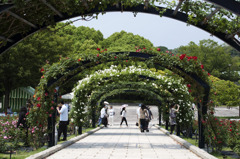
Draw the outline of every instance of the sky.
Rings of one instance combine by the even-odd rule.
[[[152,42],[154,46],[165,46],[169,49],[173,49],[183,45],[187,45],[191,40],[197,44],[198,44],[200,40],[207,39],[211,39],[218,42],[219,44],[223,44],[224,42],[216,37],[211,36],[209,33],[202,30],[193,26],[187,26],[187,24],[179,21],[168,18],[162,17],[155,15],[148,14],[138,13],[135,18],[132,12],[110,12],[112,13],[107,13],[103,15],[98,15],[98,19],[94,19],[90,21],[83,21],[81,20],[73,23],[76,27],[81,26],[87,26],[96,30],[100,30],[104,36],[106,38],[116,32],[124,31],[133,33],[133,34],[142,36]],[[75,19],[69,19],[72,21]]]

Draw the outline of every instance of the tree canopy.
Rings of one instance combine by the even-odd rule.
[[[181,46],[173,51],[182,54],[187,54],[187,56],[197,56],[205,67],[206,70],[213,75],[222,79],[229,79],[233,81],[239,81],[240,77],[236,71],[240,71],[239,63],[240,57],[238,56],[232,57],[232,52],[236,53],[233,55],[238,55],[236,50],[235,50],[229,46],[225,45],[220,45],[216,42],[212,40],[208,39],[209,40],[201,40],[198,45],[193,42],[191,42],[186,46]]]

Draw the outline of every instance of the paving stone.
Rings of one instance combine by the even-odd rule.
[[[74,159],[95,159],[99,158],[104,159],[150,159],[156,159],[160,158],[167,159],[181,158],[188,159],[186,158],[196,159],[200,158],[194,154],[190,151],[184,148],[172,139],[161,132],[154,127],[151,128],[150,133],[141,133],[136,126],[130,126],[126,128],[119,128],[119,126],[112,126],[108,128],[104,128],[89,136],[75,143],[64,149],[59,151],[52,155],[47,158],[50,159],[60,159],[64,157]]]

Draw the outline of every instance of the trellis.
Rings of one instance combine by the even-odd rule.
[[[150,91],[157,94],[164,100],[158,100],[157,105],[159,105],[161,103],[167,103],[167,100],[171,99],[169,98],[175,99],[175,102],[178,102],[179,96],[172,90],[163,90],[168,88],[163,88],[157,83],[156,85],[156,79],[151,78],[151,80],[149,81],[147,81],[148,77],[143,76],[139,76],[139,78],[144,78],[145,80],[146,81],[138,82],[131,82],[123,83],[123,81],[120,81],[114,84],[106,84],[105,82],[105,85],[100,87],[101,88],[96,89],[93,91],[92,92],[87,103],[88,106],[93,107],[100,103],[101,103],[101,97],[105,95],[105,94],[109,95],[111,91],[118,89],[129,89],[133,90],[134,89],[136,90],[135,92],[140,89],[152,90]],[[159,124],[161,124],[161,112],[162,112],[160,107],[158,107],[159,109]],[[181,94],[186,93],[186,95],[190,95],[182,90]],[[187,96],[183,96],[179,98],[182,99],[180,98],[184,99]],[[95,117],[95,114],[93,110],[93,112],[92,117]],[[145,82],[149,82],[147,86]],[[148,95],[147,95],[148,97],[152,98],[154,98]],[[93,126],[94,128],[95,124],[93,121]]]
[[[181,0],[174,5],[165,0],[161,2],[168,7],[164,7],[154,6],[154,1],[150,4],[149,0],[136,1],[136,2],[127,0],[119,2],[118,0],[104,1],[84,1],[78,2],[61,0],[57,1],[53,0],[49,1],[44,0],[36,1],[23,0],[21,1],[12,1],[12,3],[5,4],[0,7],[0,53],[4,52],[29,35],[39,30],[57,22],[79,16],[81,16],[84,21],[88,15],[92,16],[94,14],[117,11],[128,11],[132,12],[136,15],[137,12],[148,13],[163,16],[191,24],[212,34],[224,41],[239,51],[240,51],[240,43],[239,39],[240,29],[239,21],[240,11],[240,2],[236,0],[230,0],[226,1],[222,0],[206,0],[207,2],[198,0],[196,1],[191,1]],[[222,15],[229,17],[224,19],[228,22],[220,22],[224,17]],[[207,13],[202,13],[203,10]],[[216,8],[213,10],[210,8]]]
[[[201,95],[201,87],[203,90],[203,97],[200,97],[199,108],[199,118],[200,120],[203,116],[201,116],[207,113],[207,107],[209,91],[210,88],[207,81],[207,72],[203,71],[201,67],[194,61],[184,59],[184,57],[174,57],[166,53],[155,54],[134,52],[127,52],[129,53],[121,52],[116,53],[106,53],[84,57],[82,61],[78,59],[73,59],[69,58],[62,60],[56,65],[53,64],[53,68],[58,68],[56,70],[49,68],[44,67],[43,71],[45,76],[42,77],[36,96],[39,100],[36,104],[36,106],[41,105],[45,105],[41,111],[37,110],[38,108],[35,107],[36,111],[42,112],[49,111],[50,106],[55,104],[50,102],[52,101],[46,98],[47,102],[44,102],[44,94],[53,92],[55,87],[59,88],[63,84],[74,77],[80,73],[85,69],[89,69],[93,67],[102,63],[114,62],[121,63],[126,61],[141,61],[150,66],[154,66],[155,67],[159,66],[164,67],[172,71],[182,77],[187,81],[195,85],[196,88]],[[201,122],[199,122],[199,134],[200,136],[199,147],[204,147],[204,143],[203,126]],[[54,112],[52,116],[49,120],[50,121],[48,124],[50,128],[54,126]],[[65,68],[59,67],[64,65]]]

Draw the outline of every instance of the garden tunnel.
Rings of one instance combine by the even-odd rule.
[[[0,5],[0,54],[3,53],[26,37],[48,26],[60,21],[79,16],[84,20],[87,16],[94,17],[93,14],[96,14],[108,12],[122,12],[124,11],[137,13],[137,12],[153,14],[163,16],[184,22],[195,26],[208,32],[224,41],[239,51],[240,51],[239,33],[240,31],[239,27],[240,3],[236,0],[230,0],[226,1],[222,0],[207,0],[211,4],[199,2],[201,3],[195,3],[191,1],[180,1],[174,8],[168,7],[155,7],[147,1],[133,2],[132,4],[128,2],[119,3],[118,1],[90,1],[92,2],[82,1],[74,4],[75,1],[66,1],[65,6],[63,0],[57,1],[52,0],[48,1],[43,0],[39,1],[21,1],[15,4],[8,0],[9,4]],[[51,78],[42,78],[38,88],[37,89],[36,99],[39,99],[36,104],[38,107],[32,110],[39,113],[46,113],[43,107],[39,107],[53,100],[47,94],[53,93],[55,87],[57,88],[74,77],[76,75],[82,72],[81,67],[85,69],[93,67],[89,65],[85,66],[81,64],[90,64],[95,65],[97,60],[100,64],[107,61],[95,59],[95,61],[85,61],[78,64],[72,61],[70,61],[77,65],[70,65],[69,62],[64,70],[51,72],[52,71],[46,71],[46,76]],[[205,75],[201,74],[202,70],[198,68],[194,71],[190,72],[186,65],[177,65],[178,63],[171,64],[173,62],[163,58],[168,63],[164,65],[164,61],[160,59],[156,59],[152,64],[154,66],[158,65],[168,69],[184,78],[188,82],[201,87],[204,95],[201,102],[198,101],[199,111],[204,115],[207,111],[207,105],[210,87],[206,79]],[[130,53],[130,56],[124,58],[129,61],[131,56],[140,58],[139,61],[147,61],[146,59],[152,58],[152,55],[135,53]],[[204,148],[204,143],[203,126],[199,122],[200,136],[199,148]],[[226,20],[224,17],[228,17],[228,13],[224,14],[223,11],[226,13],[225,8],[231,13],[235,13],[234,18]],[[57,90],[56,90],[54,99],[56,103],[49,104],[49,106],[56,106]],[[54,121],[54,112],[50,120]],[[207,12],[202,8],[208,8]],[[200,10],[193,10],[193,8],[197,8]],[[228,21],[223,23],[223,20]],[[51,123],[48,127],[51,128]],[[204,14],[201,14],[203,10]],[[189,67],[195,69],[195,67]],[[144,57],[139,57],[143,55]],[[52,74],[52,76],[47,75]]]
[[[179,61],[179,57],[174,57],[165,53],[163,53],[160,55],[145,53],[140,53],[134,52],[128,53],[120,52],[122,53],[109,53],[98,55],[93,55],[93,57],[84,57],[82,61],[75,59],[68,58],[61,61],[55,65],[49,66],[49,68],[44,67],[43,72],[44,74],[42,79],[37,90],[36,98],[45,99],[50,106],[52,105],[46,97],[42,98],[46,92],[50,93],[53,92],[55,87],[57,86],[61,88],[61,85],[69,80],[73,77],[80,73],[85,69],[90,69],[90,68],[100,64],[114,61],[118,63],[125,62],[125,60],[132,61],[141,61],[151,66],[159,66],[164,67],[170,70],[183,77],[187,81],[193,84],[197,84],[194,86],[198,89],[199,93],[200,91],[199,85],[205,89],[204,93],[208,92],[210,88],[205,80],[207,79],[207,74],[203,72],[199,65],[193,66],[192,65],[196,65],[196,61],[191,62],[183,58]],[[200,110],[204,116],[203,110],[207,111],[207,106],[205,105],[208,101],[208,94],[205,94],[203,101],[200,106]],[[204,137],[200,131],[199,135],[201,136],[199,144],[201,148],[201,143],[204,147]],[[60,68],[55,66],[61,66],[64,64],[65,67],[58,70],[51,70],[51,67]],[[184,70],[184,67],[188,68],[196,68],[191,71],[189,69],[188,71]],[[199,123],[200,129],[203,133],[203,129],[201,123]],[[39,103],[35,103],[38,104],[43,100],[39,100]],[[200,79],[198,75],[202,77]],[[148,61],[150,58],[151,62]],[[54,115],[51,117],[54,118]]]
[[[87,105],[95,105],[97,101],[103,93],[111,91],[114,89],[118,89],[122,87],[128,87],[138,89],[144,88],[149,90],[162,96],[163,97],[169,97],[172,93],[174,97],[180,100],[184,100],[189,94],[186,88],[179,83],[173,80],[168,80],[167,78],[163,78],[163,76],[153,78],[148,74],[152,72],[144,70],[146,69],[141,69],[141,72],[136,72],[140,70],[133,71],[134,69],[133,67],[127,67],[122,71],[116,72],[112,66],[108,71],[103,71],[100,73],[96,73],[96,76],[93,75],[82,80],[78,82],[80,83],[74,88],[74,97],[73,101],[75,109],[77,109],[80,107],[84,107]],[[110,69],[111,73],[111,78],[108,74]],[[88,97],[89,98],[91,99],[89,102]],[[94,100],[96,102],[93,104]],[[132,71],[129,73],[128,71]],[[85,98],[87,96],[88,98]]]
[[[176,81],[160,75],[155,77],[150,75],[151,71],[144,69],[137,69],[132,66],[124,68],[121,72],[116,72],[115,68],[118,66],[116,66],[109,69],[106,69],[107,71],[98,72],[86,78],[88,80],[82,80],[77,83],[79,83],[74,89],[74,97],[73,101],[75,109],[79,109],[80,111],[76,111],[76,114],[80,114],[85,106],[85,105],[92,106],[96,106],[97,100],[103,95],[115,89],[125,88],[126,87],[130,89],[146,89],[159,95],[166,100],[171,96],[175,100],[174,103],[179,103],[179,100],[186,102],[189,100],[189,94],[186,88],[179,83],[181,81]],[[186,116],[184,114],[191,109],[183,106],[183,114],[181,111],[182,116]],[[88,95],[88,100],[87,98],[83,99]],[[132,73],[125,73],[129,71]],[[157,73],[152,72],[153,75]],[[108,76],[110,72],[111,76]],[[129,80],[130,82],[125,82]]]
[[[97,102],[98,106],[105,100],[106,100],[110,97],[116,95],[126,94],[131,95],[137,94],[142,96],[141,100],[142,99],[147,98],[147,100],[151,100],[158,108],[158,113],[159,125],[161,125],[162,121],[162,117],[165,118],[165,126],[168,131],[169,122],[167,118],[166,120],[166,116],[168,119],[168,115],[169,105],[171,103],[178,103],[184,107],[180,111],[181,117],[178,116],[177,135],[180,136],[180,131],[181,127],[186,129],[186,127],[190,128],[192,124],[191,121],[193,120],[191,120],[193,116],[193,111],[189,112],[191,110],[191,106],[185,101],[183,102],[180,100],[171,96],[164,96],[165,93],[161,92],[157,92],[157,93],[152,91],[147,88],[127,88],[123,87],[119,89],[114,89],[111,91],[102,93],[100,98]],[[92,113],[92,119],[94,119],[95,115],[96,114]],[[183,122],[182,121],[183,117],[185,118]],[[193,133],[191,131],[189,135]],[[188,115],[188,113],[190,114],[192,115]]]
[[[133,89],[137,90],[134,92],[139,93],[138,90],[141,89],[147,90],[151,92],[150,94],[146,94],[146,97],[144,98],[150,98],[156,100],[155,98],[156,94],[160,97],[162,98],[162,100],[159,98],[156,103],[159,109],[159,115],[161,115],[161,102],[167,104],[170,98],[173,99],[171,102],[178,103],[184,100],[180,100],[185,97],[183,97],[180,99],[178,98],[180,97],[173,94],[175,93],[170,90],[165,90],[162,88],[160,89],[155,87],[162,87],[157,84],[154,83],[154,81],[146,81],[146,79],[144,83],[144,81],[140,82],[123,82],[119,81],[118,83],[104,85],[97,89],[97,91],[92,91],[91,95],[89,97],[89,101],[88,99],[87,105],[93,107],[102,102],[101,97],[104,97],[106,93],[108,97],[109,96],[114,95],[114,94],[108,92],[111,92],[117,89],[117,90],[122,89]],[[186,112],[191,109],[186,108],[188,107],[183,107],[182,112]],[[95,116],[95,112],[93,110],[92,115]],[[159,118],[159,123],[161,123],[161,116]],[[186,97],[187,96],[187,92],[184,96]],[[183,117],[184,115],[184,113],[180,113],[182,114]],[[148,85],[146,85],[146,82],[148,82]],[[151,97],[151,94],[155,94],[153,95]]]
[[[123,87],[118,89],[114,89],[111,91],[102,93],[99,99],[96,103],[94,101],[94,104],[96,104],[97,108],[91,109],[92,117],[96,117],[95,111],[100,107],[100,103],[101,103],[105,100],[106,100],[110,97],[115,95],[128,94],[137,94],[143,96],[145,95],[147,99],[144,100],[148,100],[150,99],[155,101],[155,105],[158,106],[158,110],[160,108],[161,104],[162,103],[164,99],[158,94],[147,89],[128,88],[127,88]],[[92,118],[92,122],[93,126],[95,125],[94,118]],[[159,115],[160,117],[160,114]]]
[[[240,46],[239,35],[240,29],[239,25],[240,7],[240,3],[236,0],[228,0],[227,2],[223,0],[205,0],[208,2],[200,1],[189,1],[181,0],[176,4],[168,3],[168,1],[162,1],[161,3],[167,7],[163,7],[155,6],[156,1],[149,2],[148,0],[142,1],[121,1],[122,3],[116,0],[106,1],[80,1],[82,2],[74,1],[65,1],[61,0],[57,2],[53,0],[49,1],[42,0],[40,1],[26,1],[23,3],[22,1],[9,3],[0,6],[0,54],[4,52],[26,37],[50,25],[61,21],[80,16],[85,20],[87,16],[94,17],[93,14],[96,14],[110,12],[133,12],[135,15],[139,12],[163,16],[177,20],[189,24],[193,25],[217,37],[230,45],[234,48],[240,51]]]

